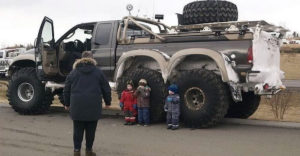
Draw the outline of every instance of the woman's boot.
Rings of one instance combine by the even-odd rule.
[[[92,151],[94,150],[86,150],[86,156],[96,156],[96,153],[94,152]]]
[[[79,151],[74,151],[74,156],[81,156],[81,152]]]

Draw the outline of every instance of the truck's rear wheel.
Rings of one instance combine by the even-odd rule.
[[[228,86],[222,82],[222,78],[214,73],[214,72],[206,70],[192,70],[190,71],[185,71],[178,77],[176,81],[178,85],[181,99],[181,117],[183,121],[188,127],[197,128],[204,128],[211,127],[215,125],[222,120],[226,113],[229,105],[229,93]]]
[[[23,115],[38,114],[44,113],[48,111],[53,100],[53,95],[50,90],[46,90],[44,84],[37,78],[35,68],[29,67],[25,68],[23,68],[15,72],[9,82],[7,93],[7,95],[9,103],[15,111]]]
[[[162,79],[161,73],[158,72],[154,70],[143,68],[139,68],[137,69],[133,69],[129,71],[126,72],[122,77],[118,79],[118,85],[117,90],[119,97],[124,89],[126,89],[126,84],[128,80],[132,80],[136,88],[140,79],[146,79],[151,89],[150,102],[150,116],[151,122],[158,122],[163,120],[164,118],[164,111],[163,109],[166,90],[166,89],[163,78]]]
[[[183,14],[183,21],[185,25],[196,24],[207,23],[218,22],[237,21],[238,19],[238,9],[236,5],[230,2],[226,1],[218,1],[215,0],[211,1],[198,1],[192,2],[188,4],[184,7]]]
[[[241,102],[236,102],[238,103],[232,102],[230,105],[226,117],[233,118],[239,118],[246,119],[248,118],[255,113],[258,108],[259,104],[261,99],[260,96],[256,95],[252,92],[247,92],[249,93],[243,93],[243,101]]]

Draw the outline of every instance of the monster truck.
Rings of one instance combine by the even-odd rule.
[[[127,80],[132,79],[136,85],[140,78],[147,79],[151,88],[151,119],[153,123],[164,119],[163,105],[166,94],[166,86],[172,83],[176,83],[180,89],[182,120],[188,127],[202,128],[214,126],[226,116],[231,117],[246,118],[255,112],[259,104],[261,95],[273,95],[285,88],[281,81],[284,75],[279,66],[280,56],[279,48],[281,44],[281,37],[287,32],[284,28],[273,26],[264,21],[230,22],[220,22],[203,24],[183,25],[170,27],[154,20],[130,16],[126,16],[121,20],[95,22],[76,25],[55,41],[53,21],[46,16],[42,22],[35,44],[35,52],[17,56],[11,65],[9,70],[10,80],[7,95],[10,104],[15,111],[21,114],[33,114],[44,113],[48,111],[55,93],[61,97],[65,79],[72,69],[73,62],[78,59],[83,51],[92,51],[99,67],[105,73],[111,84],[119,94],[125,89]]]

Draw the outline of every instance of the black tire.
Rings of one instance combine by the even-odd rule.
[[[13,74],[8,86],[7,95],[9,103],[16,112],[23,115],[41,114],[46,112],[49,111],[50,106],[52,103],[53,99],[53,95],[51,91],[47,89],[46,91],[44,84],[37,78],[35,68],[29,67],[25,68],[23,68],[17,71]],[[32,93],[28,93],[32,91],[34,92]],[[27,95],[26,93],[27,90]]]
[[[261,99],[260,96],[256,95],[252,92],[247,92],[249,93],[243,93],[243,100],[242,102],[238,102],[236,103],[232,101],[232,102],[229,107],[228,112],[226,116],[226,117],[231,118],[237,118],[246,119],[248,118],[255,113],[258,108]]]
[[[184,7],[183,12],[183,22],[185,25],[196,24],[207,23],[218,22],[237,21],[238,19],[238,9],[236,5],[230,2],[226,1],[196,1],[188,4]]]
[[[181,100],[181,117],[185,125],[191,128],[206,128],[211,127],[215,125],[223,119],[227,112],[229,104],[229,95],[230,97],[228,86],[222,81],[221,77],[215,74],[214,72],[202,69],[198,70],[185,71],[177,78],[177,82],[179,89]]]
[[[126,72],[122,77],[118,79],[118,84],[117,91],[120,99],[120,96],[123,90],[126,89],[126,84],[128,80],[132,80],[136,88],[138,84],[139,79],[146,79],[150,88],[151,88],[150,103],[150,119],[152,123],[160,122],[164,119],[165,115],[163,108],[165,99],[166,91],[166,89],[163,78],[162,79],[161,73],[158,72],[150,69],[143,68],[139,68],[137,69],[133,69],[129,71]]]

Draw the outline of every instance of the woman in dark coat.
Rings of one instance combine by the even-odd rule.
[[[86,156],[92,156],[96,155],[92,150],[95,134],[97,123],[101,116],[102,106],[102,96],[103,96],[106,106],[111,106],[111,89],[108,82],[105,77],[102,71],[96,67],[96,61],[92,57],[92,52],[83,52],[83,58],[78,60],[74,63],[73,70],[66,79],[64,91],[65,108],[70,111],[70,115],[73,121],[74,132],[73,136],[74,146],[74,156],[80,156],[81,145],[82,143],[84,130],[86,134]]]

